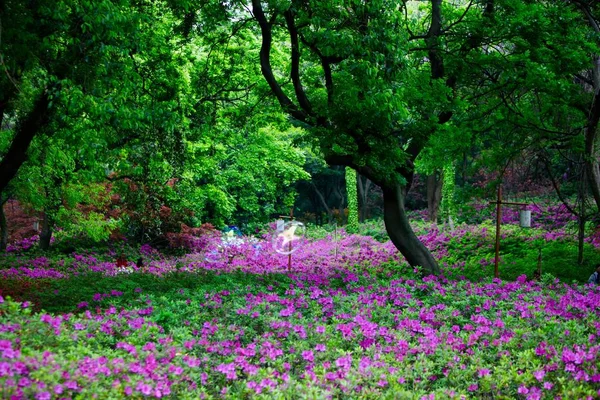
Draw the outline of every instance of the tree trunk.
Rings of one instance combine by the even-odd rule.
[[[580,203],[580,208],[578,216],[578,257],[577,261],[579,265],[582,265],[584,260],[584,251],[585,229],[586,220],[585,205],[586,198],[587,192],[587,188],[585,184],[587,179],[587,174],[584,168],[582,175],[579,187],[578,199]]]
[[[443,173],[437,171],[427,177],[427,197],[428,209],[429,221],[437,225],[437,223],[442,196],[443,177]]]
[[[0,201],[0,251],[5,251],[7,246],[8,238],[8,230],[6,216],[4,212],[4,202]]]
[[[331,219],[332,212],[327,203],[324,196],[312,180],[310,182],[316,194],[320,201],[328,216],[328,219]]]
[[[404,207],[405,195],[405,188],[399,185],[387,187],[382,187],[383,192],[384,210],[384,220],[387,232],[392,242],[406,259],[409,264],[414,267],[418,266],[422,267],[425,273],[439,275],[441,271],[438,264],[435,260],[430,252],[417,237],[409,223]]]
[[[36,101],[33,108],[27,116],[17,125],[16,132],[10,147],[0,163],[0,192],[3,192],[26,159],[26,153],[34,137],[48,121],[49,117],[49,101],[47,91],[44,91]]]
[[[588,115],[588,119],[585,130],[585,162],[587,179],[598,210],[600,213],[600,169],[598,161],[598,157],[599,133],[598,126],[600,122],[600,87],[594,87],[594,94],[593,103]],[[600,57],[594,57],[594,82],[600,78]]]
[[[585,223],[586,221],[584,216],[579,214],[578,219],[578,254],[577,261],[578,265],[582,265],[584,260],[584,255],[585,233]]]
[[[50,243],[52,235],[52,226],[49,215],[46,213],[44,213],[40,235],[40,249],[44,251],[50,249]]]

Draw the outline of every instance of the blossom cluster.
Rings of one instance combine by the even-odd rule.
[[[525,398],[597,398],[600,394],[600,286],[529,281],[524,275],[512,282],[497,279],[478,282],[433,277],[421,278],[405,267],[391,243],[379,243],[371,238],[351,235],[334,242],[332,238],[310,242],[293,254],[289,271],[287,257],[268,251],[267,242],[249,240],[224,246],[220,239],[206,245],[221,250],[211,259],[201,252],[174,259],[154,259],[141,271],[132,263],[127,267],[138,273],[152,274],[168,281],[173,273],[195,276],[218,274],[232,277],[227,287],[209,285],[193,291],[177,287],[159,295],[135,288],[133,301],[123,305],[121,289],[95,294],[87,301],[77,305],[79,312],[63,314],[34,313],[29,302],[17,303],[0,297],[0,398],[70,399],[98,396],[102,398],[238,398],[260,396],[295,398],[359,397],[366,398]],[[97,272],[110,276],[120,274],[115,265],[89,255],[76,255],[72,261],[52,269],[46,259],[31,260],[28,269],[2,270],[3,276],[27,279],[67,279],[76,275]],[[465,227],[448,234],[420,232],[432,250],[441,256],[454,238],[474,233]],[[234,280],[241,275],[256,276],[255,286]]]

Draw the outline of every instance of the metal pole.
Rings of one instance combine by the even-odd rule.
[[[501,220],[502,208],[502,187],[503,186],[499,185],[497,195],[497,209],[496,232],[495,255],[495,261],[494,274],[495,278],[499,278],[499,267],[498,269],[499,261],[500,235]]]
[[[334,236],[335,250],[334,254],[335,256],[336,261],[337,259],[338,248],[337,239],[337,223],[335,223],[334,228]]]

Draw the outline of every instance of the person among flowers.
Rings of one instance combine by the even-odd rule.
[[[600,264],[598,264],[597,263],[595,272],[589,277],[588,282],[589,283],[591,283],[600,284]]]

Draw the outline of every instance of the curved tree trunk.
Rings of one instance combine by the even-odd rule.
[[[49,94],[45,90],[36,101],[33,108],[27,116],[17,124],[15,135],[9,148],[0,163],[0,192],[4,191],[16,174],[21,166],[25,161],[27,157],[27,151],[33,139],[48,122],[50,113],[49,108]]]
[[[435,260],[430,252],[417,237],[409,223],[404,207],[405,193],[405,188],[400,185],[382,188],[384,204],[384,220],[387,232],[392,242],[412,267],[421,266],[426,274],[432,274],[439,275],[441,271],[438,264]]]

